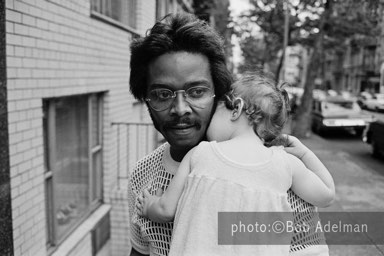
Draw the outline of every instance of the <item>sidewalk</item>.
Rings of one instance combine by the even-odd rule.
[[[323,209],[319,211],[340,212],[384,212],[384,177],[368,170],[366,166],[361,166],[352,159],[347,153],[333,150],[331,146],[327,148],[327,141],[314,134],[308,139],[302,139],[301,141],[312,150],[320,158],[330,171],[335,181],[336,193],[336,199],[331,207]],[[369,256],[384,255],[384,246],[382,240],[379,245],[372,237],[366,235],[361,238],[367,241],[367,245],[330,245],[330,256],[350,256],[359,255]],[[351,214],[352,220],[356,223]]]

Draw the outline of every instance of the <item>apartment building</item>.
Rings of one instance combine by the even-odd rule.
[[[127,255],[130,249],[128,227],[126,196],[126,184],[131,164],[157,144],[157,134],[147,120],[145,108],[133,99],[129,91],[129,80],[130,44],[135,37],[143,36],[147,28],[152,26],[158,17],[170,12],[191,11],[190,1],[183,0],[5,0],[0,2],[0,137],[0,205],[0,255]]]

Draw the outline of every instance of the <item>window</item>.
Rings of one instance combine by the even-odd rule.
[[[133,29],[137,29],[136,18],[136,10],[137,0],[92,0],[91,3],[92,13],[100,18],[118,25],[120,25],[116,23],[119,23],[126,27]]]
[[[169,13],[174,12],[174,2],[171,0],[156,0],[156,18],[157,20],[162,18],[164,16]]]
[[[45,164],[45,184],[47,219],[47,230],[49,246],[54,246],[61,242],[69,233],[101,203],[102,197],[102,98],[100,94],[75,96],[43,100],[44,113],[43,126],[44,130]]]

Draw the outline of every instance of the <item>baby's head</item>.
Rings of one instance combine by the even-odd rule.
[[[236,98],[241,98],[244,102],[244,106],[243,110],[257,135],[263,140],[267,146],[275,144],[281,134],[283,128],[288,119],[289,113],[289,102],[288,95],[284,88],[287,83],[276,83],[272,76],[268,74],[259,71],[259,72],[246,73],[237,81],[232,86],[232,92],[226,96],[225,102],[227,109],[233,109],[236,102]],[[283,142],[277,142],[277,144],[281,144]]]

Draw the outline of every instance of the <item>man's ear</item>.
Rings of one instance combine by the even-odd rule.
[[[244,108],[244,100],[241,98],[235,98],[233,103],[234,107],[234,108],[231,113],[231,117],[230,119],[231,121],[235,121],[241,116],[243,108]]]

